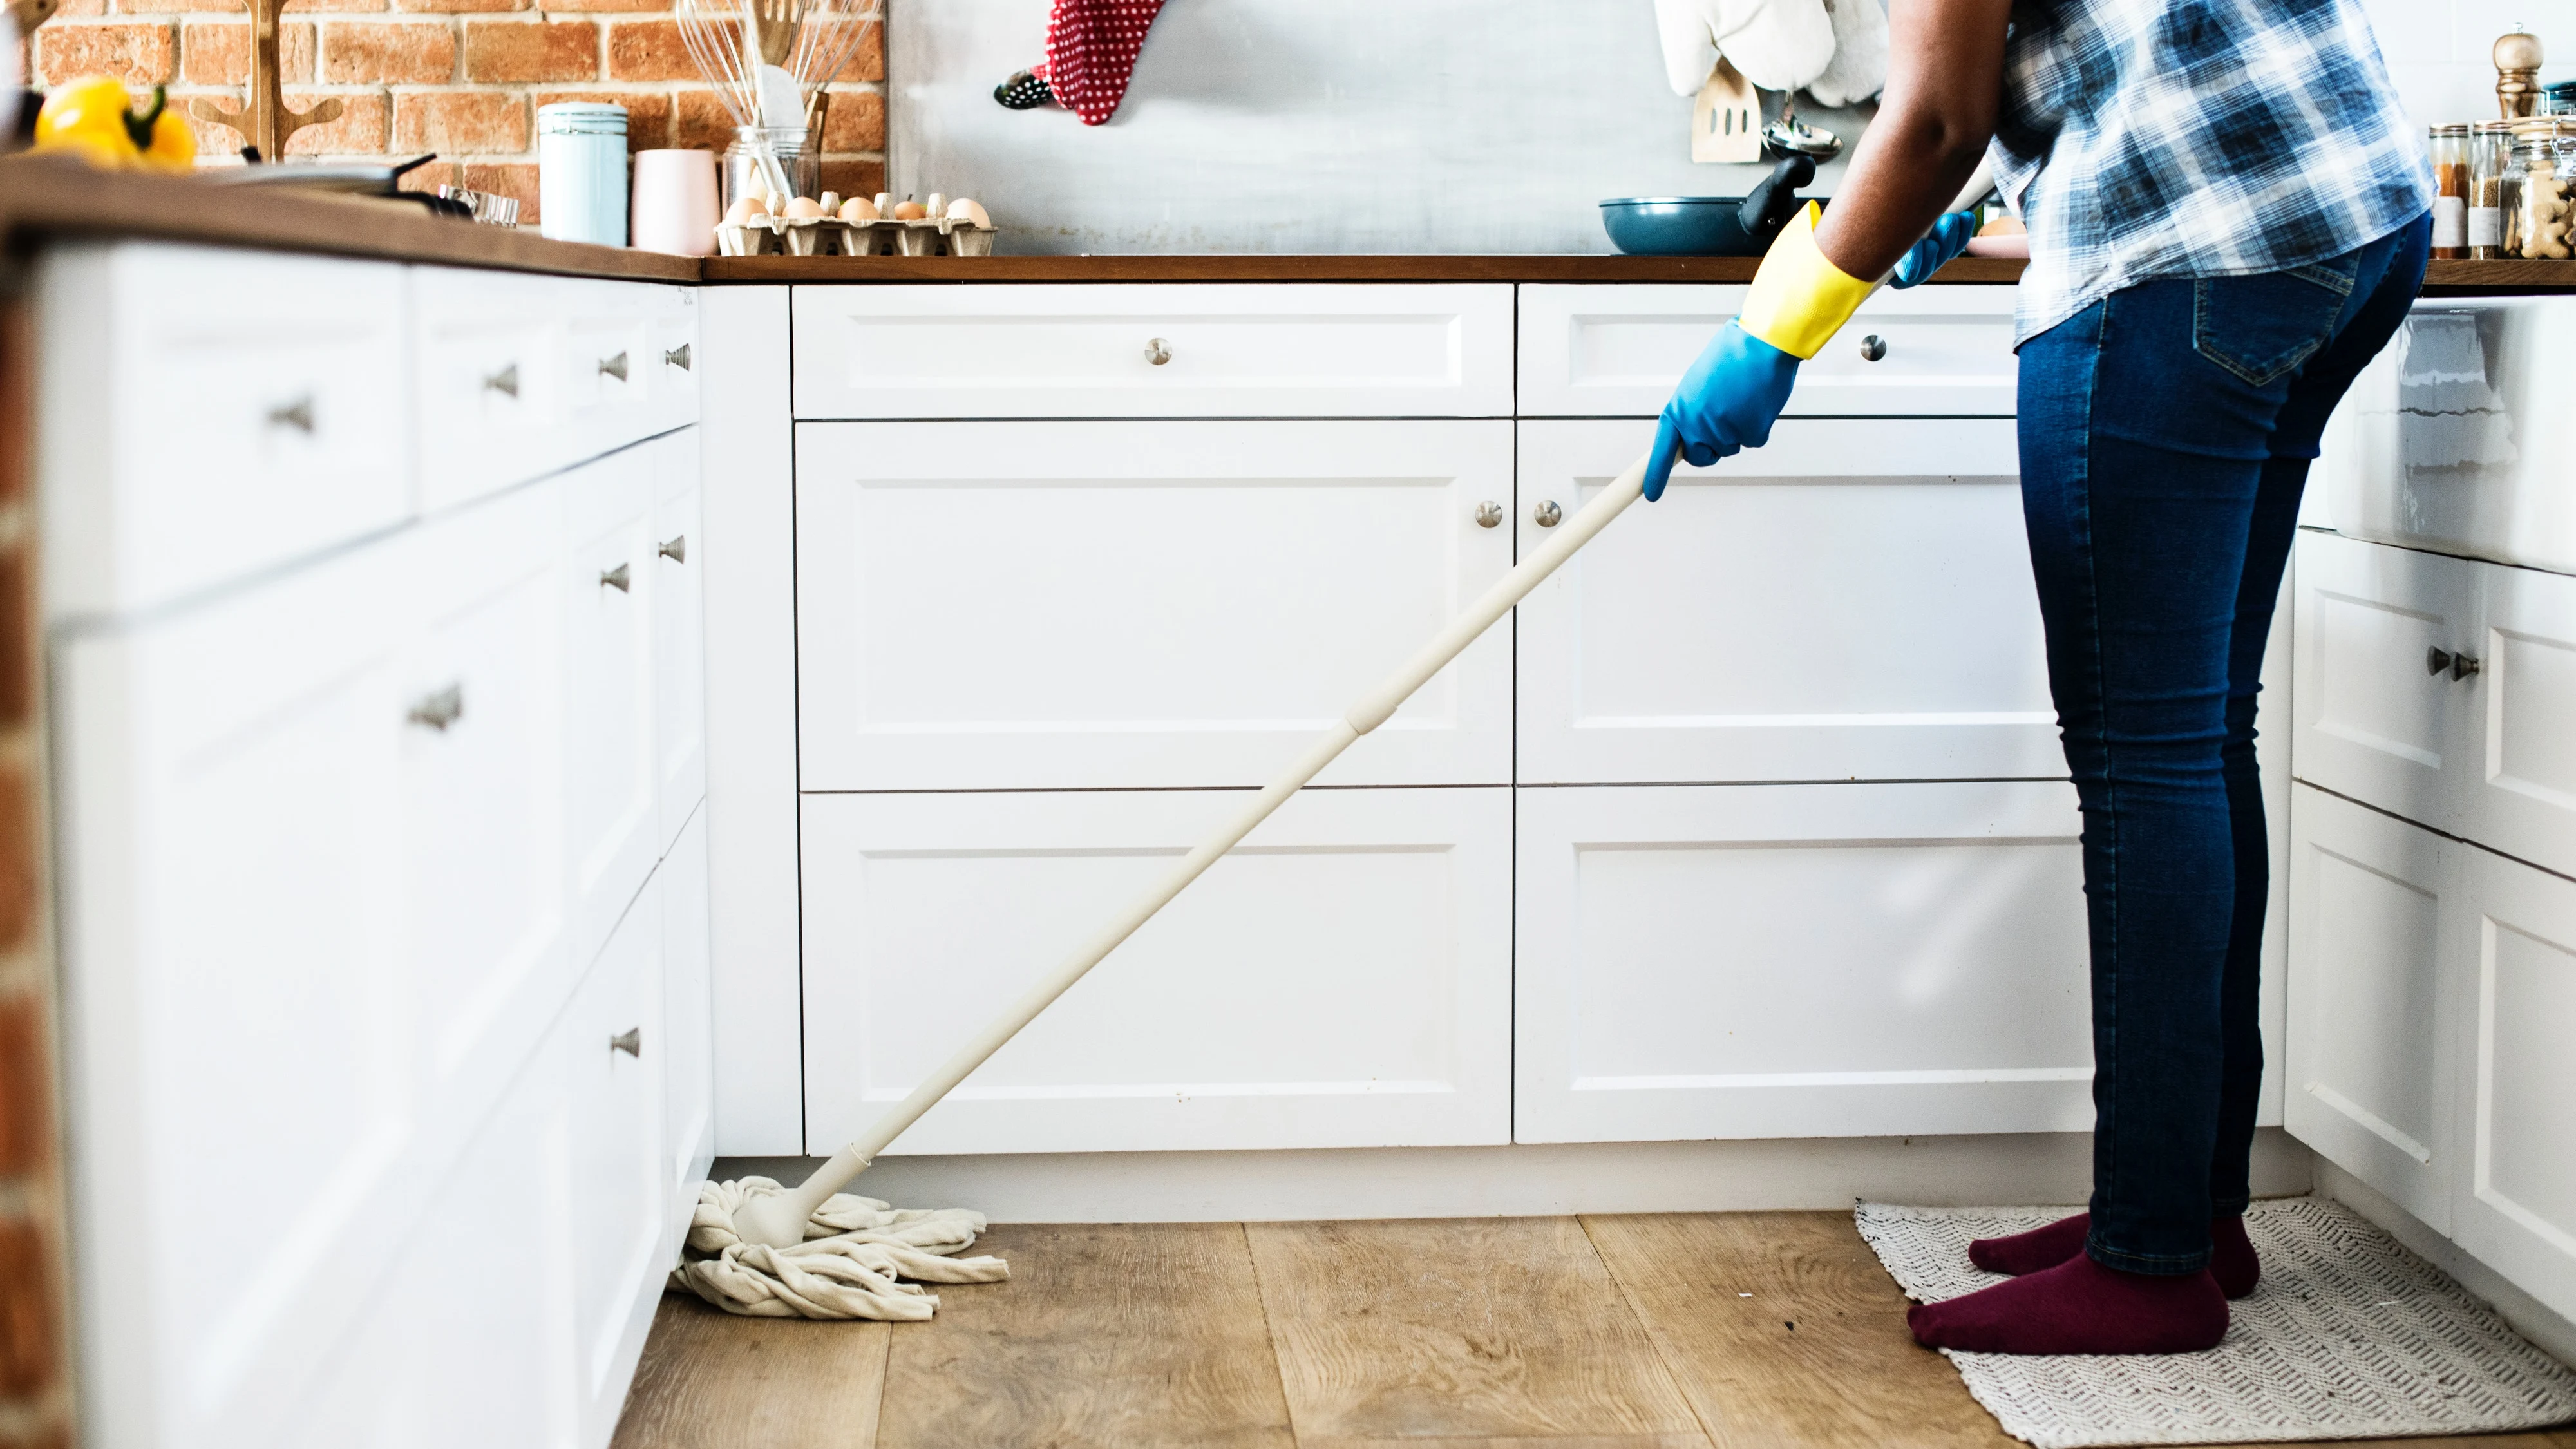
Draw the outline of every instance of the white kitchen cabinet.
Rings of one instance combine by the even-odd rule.
[[[798,419],[1080,417],[1509,416],[1513,410],[1513,289],[1504,285],[1131,285],[844,285],[793,288],[795,412]]]
[[[1525,284],[1519,289],[1518,412],[1523,417],[1651,417],[1659,414],[1683,372],[1742,305],[1750,288],[1739,285]],[[1878,292],[1820,355],[1802,364],[1786,416],[2013,416],[2018,365],[2012,343],[2015,288],[1947,285]]]
[[[2479,656],[2476,567],[2466,560],[2369,544],[2318,531],[2302,531],[2296,547],[2295,592],[2294,771],[2299,779],[2454,834],[2462,823],[2477,678],[2456,661],[2459,655]]]
[[[2576,1318],[2576,1109],[2576,1055],[2568,1049],[2576,1034],[2576,883],[2475,847],[2457,847],[2453,885],[2457,926],[2445,940],[2445,968],[2456,984],[2462,1062],[2458,1121],[2459,1161],[2450,1231],[2459,1243],[2556,1311]]]
[[[1503,1143],[1511,1133],[1511,799],[1497,789],[1312,790],[1294,798],[900,1139],[894,1151],[920,1153],[1286,1148]],[[1241,792],[1151,792],[808,796],[804,803],[806,1150],[827,1153],[862,1129],[1035,977],[1054,966],[1244,801]]]
[[[2290,1131],[2440,1231],[2451,1223],[2456,991],[2451,988],[2445,938],[2454,931],[2457,843],[2347,800],[2304,786],[2294,788],[2291,825],[2291,977],[2285,1120]]]
[[[676,1256],[679,1224],[673,1221],[666,1139],[666,1059],[671,1054],[664,1030],[663,927],[658,881],[629,908],[566,1008],[545,1051],[562,1059],[570,1107],[571,1205],[576,1225],[574,1323],[583,1441],[591,1446],[606,1443],[615,1423],[663,1285],[659,1271]]]
[[[804,791],[1239,786],[1263,783],[1511,566],[1512,531],[1478,524],[1480,505],[1497,524],[1512,498],[1512,426],[1508,421],[800,424],[797,439],[797,637],[800,781]],[[1511,774],[1511,638],[1496,628],[1322,775],[1323,784],[1506,784]]]
[[[2022,521],[2014,425],[2003,419],[1786,421],[1766,445],[1705,469],[1677,468],[1661,501],[1638,505],[1531,595],[1518,611],[1518,778],[1524,783],[1655,782],[2041,777],[2065,775]],[[1516,518],[1524,554],[1546,537],[1543,508],[1571,515],[1653,441],[1651,421],[1522,421]]]
[[[673,1216],[684,1224],[695,1209],[699,1183],[705,1180],[714,1156],[713,1045],[713,967],[710,935],[706,816],[703,807],[692,815],[656,872],[660,909],[665,1052],[662,1061],[666,1087],[665,1138]]]
[[[650,442],[657,482],[652,531],[651,597],[658,846],[666,849],[706,793],[706,732],[704,698],[704,577],[706,566],[697,475],[699,460],[695,429]]]
[[[2576,874],[2576,576],[2473,562],[2479,610],[2470,648],[2479,668],[2463,685],[2464,763],[2456,782],[2462,793],[2459,833],[2496,850],[2562,873]]]
[[[556,576],[565,620],[565,744],[576,963],[588,962],[635,895],[660,852],[651,603],[661,578],[653,529],[654,477],[649,449],[629,449],[584,466],[563,479],[565,532]]]
[[[1544,1142],[2086,1130],[2092,1120],[2087,955],[2075,792],[2063,781],[1859,785],[1529,788],[1517,791],[1515,1140]]]
[[[413,512],[403,269],[390,263],[278,257],[218,248],[121,243],[62,247],[48,253],[35,303],[44,365],[37,370],[36,460],[46,509],[47,599],[55,614],[98,615],[155,606],[398,526]]]
[[[421,507],[434,514],[557,470],[584,456],[564,421],[564,352],[567,299],[563,279],[452,268],[408,268],[408,288],[418,324],[413,336],[411,367],[421,443]]]

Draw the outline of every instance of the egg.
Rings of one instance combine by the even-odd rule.
[[[878,209],[867,198],[853,196],[843,203],[838,212],[844,222],[859,223],[871,222],[880,219]]]
[[[892,215],[895,220],[907,221],[923,219],[928,215],[927,209],[922,203],[907,198],[893,207]]]
[[[821,218],[825,214],[821,205],[816,199],[802,196],[791,199],[787,204],[784,214],[788,219],[812,219]]]
[[[944,215],[953,222],[966,223],[982,229],[993,229],[993,224],[988,215],[979,203],[970,198],[962,197],[949,201]]]
[[[765,207],[759,197],[746,195],[736,199],[725,215],[724,222],[730,225],[741,225],[747,223],[754,217],[765,213]]]

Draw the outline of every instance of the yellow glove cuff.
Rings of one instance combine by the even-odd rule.
[[[1816,355],[1875,289],[1875,284],[1848,275],[1823,256],[1812,238],[1821,207],[1811,200],[1788,224],[1765,256],[1736,322],[1745,332],[1803,361]]]

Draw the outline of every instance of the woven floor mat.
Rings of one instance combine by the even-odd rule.
[[[2441,1435],[2539,1428],[2576,1420],[2576,1374],[2523,1339],[2443,1273],[2346,1208],[2327,1200],[2304,1198],[2254,1204],[2246,1222],[2263,1267],[2257,1292],[2232,1304],[2231,1328],[2221,1346],[2205,1353],[2163,1356],[2019,1356],[1946,1350],[1975,1398],[2013,1435],[2043,1449],[2114,1445],[2218,1443]],[[2005,1281],[1968,1263],[1969,1240],[2026,1231],[2071,1213],[2067,1207],[1918,1208],[1864,1203],[1855,1214],[1859,1231],[1909,1298],[1931,1303]]]

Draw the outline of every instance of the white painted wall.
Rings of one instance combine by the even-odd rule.
[[[2496,76],[2490,55],[2495,39],[2519,27],[2540,37],[2551,62],[2541,70],[2544,82],[2576,77],[2576,0],[2363,0],[2403,100],[2417,126],[2492,118],[2497,114],[2494,92]]]

